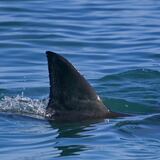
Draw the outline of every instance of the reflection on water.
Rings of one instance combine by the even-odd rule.
[[[71,146],[57,146],[56,148],[62,152],[60,153],[59,157],[67,156],[76,155],[80,155],[81,153],[81,151],[85,151],[86,149],[86,147],[82,145],[75,145]]]
[[[59,156],[59,157],[75,155],[79,155],[82,153],[80,152],[86,151],[90,148],[87,147],[87,145],[81,144],[81,142],[77,144],[75,140],[88,138],[93,135],[89,134],[90,131],[91,133],[94,129],[93,125],[97,122],[95,122],[75,123],[57,123],[53,121],[49,121],[50,125],[55,129],[55,128],[58,129],[58,135],[56,138],[56,142],[57,142],[55,146],[54,147],[60,151]]]

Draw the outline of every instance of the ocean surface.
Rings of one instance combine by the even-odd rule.
[[[1,0],[0,3],[0,159],[3,160],[73,160],[77,160],[81,159],[88,160],[92,159],[97,160],[144,160],[160,159],[160,1],[156,0],[70,0],[44,0]],[[132,114],[135,116],[129,117],[121,118],[79,123],[63,123],[49,122],[44,118],[45,110],[48,101],[49,85],[47,62],[45,51],[48,50],[57,52],[69,60],[80,71],[96,90],[107,106],[114,111]]]

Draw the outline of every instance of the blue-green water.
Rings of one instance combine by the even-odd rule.
[[[63,159],[104,159],[129,160],[160,159],[160,139],[159,135],[160,129],[160,22],[160,1],[156,0],[135,0],[131,1],[127,0],[96,0],[92,1],[86,0],[56,0],[52,1],[48,0],[29,0],[25,1],[15,0],[1,0],[0,3],[0,159],[9,160],[29,160],[36,159],[40,160]],[[86,77],[102,98],[105,104],[115,111],[131,113],[136,116],[117,119],[109,119],[88,123],[64,123],[48,122],[44,117],[45,110],[49,89],[48,75],[46,58],[44,53],[47,49],[61,54],[72,62],[81,73]]]

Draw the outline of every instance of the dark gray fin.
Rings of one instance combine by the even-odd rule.
[[[55,116],[69,116],[68,114],[72,111],[73,112],[76,119],[76,116],[85,117],[104,117],[109,113],[109,109],[102,103],[101,99],[97,95],[95,91],[82,75],[78,72],[70,62],[60,55],[49,51],[46,52],[47,55],[48,61],[49,78],[50,82],[50,90],[49,101],[46,114],[50,116],[50,117]]]

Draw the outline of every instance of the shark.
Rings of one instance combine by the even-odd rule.
[[[49,100],[46,110],[46,115],[45,113],[46,118],[50,120],[65,121],[80,121],[100,119],[113,118],[122,117],[127,116],[127,114],[114,112],[111,111],[108,106],[105,106],[101,99],[97,94],[95,90],[78,70],[65,58],[61,55],[54,52],[48,51],[46,51],[47,58],[48,62],[48,67],[50,87]]]

